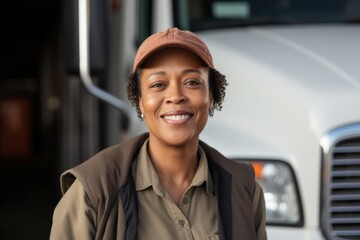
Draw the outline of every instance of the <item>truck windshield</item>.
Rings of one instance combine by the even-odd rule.
[[[175,21],[175,25],[183,29],[188,29],[193,31],[197,31],[220,28],[259,25],[292,24],[323,23],[360,23],[360,0],[247,0],[174,0]]]

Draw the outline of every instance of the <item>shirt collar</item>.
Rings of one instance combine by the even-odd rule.
[[[152,186],[154,191],[159,195],[165,196],[165,190],[161,185],[158,177],[154,167],[150,158],[147,151],[148,140],[146,140],[140,150],[138,156],[137,162],[136,162],[134,174],[135,178],[136,191],[141,191],[146,189]],[[201,186],[205,181],[206,187],[206,192],[210,195],[214,195],[213,183],[210,174],[206,155],[203,149],[199,146],[198,152],[200,157],[198,167],[195,174],[191,184],[189,188],[192,187]]]

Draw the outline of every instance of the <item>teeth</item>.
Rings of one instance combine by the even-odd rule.
[[[186,119],[190,117],[190,115],[170,115],[168,116],[164,116],[165,120],[166,119],[175,121],[182,120]]]

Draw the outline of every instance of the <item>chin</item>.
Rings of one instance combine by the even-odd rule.
[[[190,143],[191,144],[198,141],[199,137],[199,134],[189,134],[176,132],[170,133],[168,132],[164,135],[162,135],[162,141],[166,143],[171,146],[178,146],[176,147],[184,146]]]

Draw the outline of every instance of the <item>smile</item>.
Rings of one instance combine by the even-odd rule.
[[[182,115],[172,115],[164,116],[164,119],[174,121],[176,121],[188,119],[192,116],[189,114],[184,114]]]

